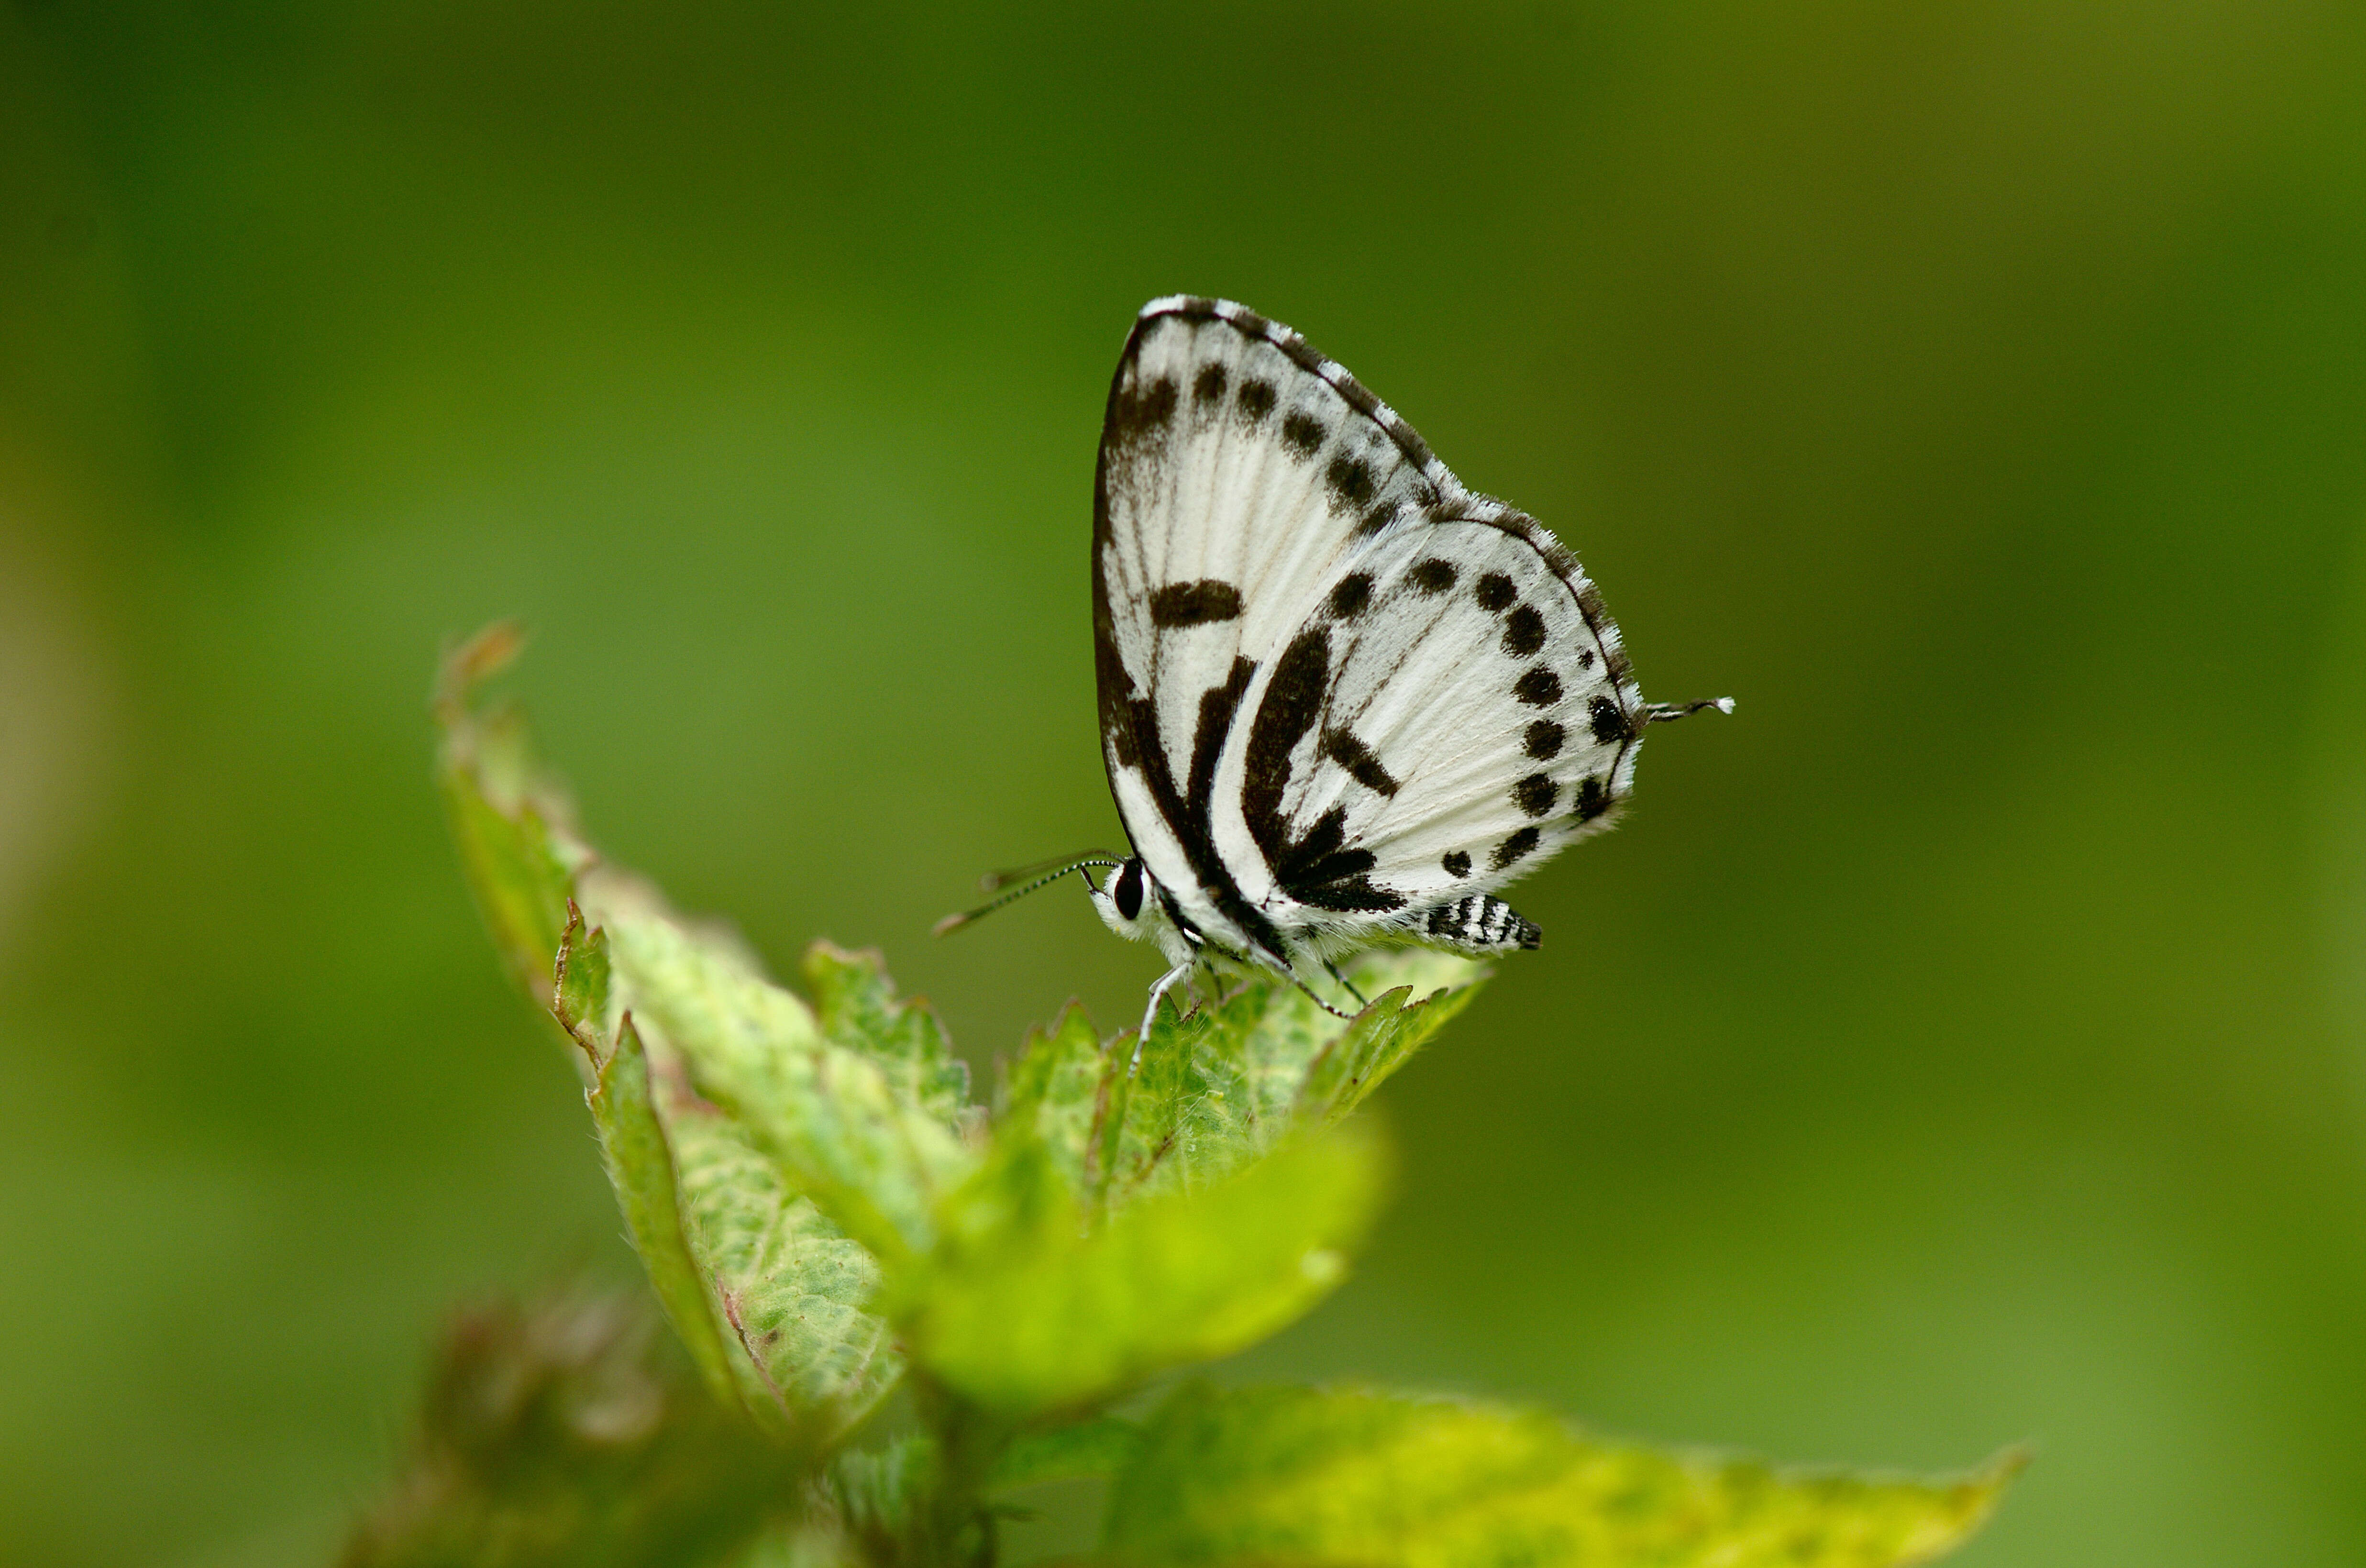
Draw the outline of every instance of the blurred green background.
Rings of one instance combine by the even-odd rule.
[[[456,1299],[628,1264],[569,1066],[503,984],[460,885],[430,787],[425,693],[443,640],[513,613],[536,636],[517,681],[597,840],[786,964],[812,935],[879,945],[983,1063],[1075,992],[1122,1024],[1156,965],[1058,893],[941,944],[925,933],[986,869],[1117,837],[1094,736],[1087,583],[1090,471],[1106,381],[1134,308],[1164,291],[1222,292],[1297,325],[1409,415],[1468,481],[1545,517],[1599,578],[1655,699],[1736,694],[1741,713],[1655,735],[1629,825],[1523,883],[1515,901],[1549,934],[1383,1097],[1408,1162],[1404,1196],[1356,1282],[1238,1375],[1357,1375],[1538,1398],[1615,1429],[1810,1460],[1947,1468],[2026,1436],[2042,1459],[1967,1564],[2353,1564],[2366,1558],[2366,17],[2307,0],[1913,6],[1842,3],[824,9],[625,3],[28,6],[0,15],[0,1560],[189,1568],[319,1562],[399,1450],[431,1331]]]

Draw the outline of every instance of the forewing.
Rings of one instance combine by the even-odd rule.
[[[1462,496],[1449,514],[1391,530],[1358,551],[1310,605],[1266,677],[1253,682],[1217,781],[1217,842],[1231,861],[1258,866],[1262,878],[1242,877],[1243,893],[1279,926],[1352,931],[1412,923],[1423,909],[1499,886],[1606,822],[1628,792],[1645,716],[1614,630],[1575,561],[1534,521],[1484,498]]]
[[[1094,556],[1097,660],[1106,762],[1121,816],[1155,876],[1171,888],[1216,887],[1221,878],[1209,826],[1214,770],[1249,686],[1296,629],[1309,588],[1338,578],[1344,562],[1403,519],[1436,513],[1453,481],[1409,430],[1347,375],[1288,329],[1228,302],[1181,298],[1153,302],[1139,318],[1112,383],[1098,466]]]

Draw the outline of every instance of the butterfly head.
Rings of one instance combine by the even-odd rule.
[[[1157,884],[1138,855],[1123,859],[1100,886],[1091,889],[1092,901],[1105,924],[1114,932],[1128,939],[1157,941],[1174,928],[1166,912]]]
[[[1146,911],[1155,911],[1155,885],[1139,857],[1127,856],[1101,886],[1090,890],[1095,908],[1110,930],[1131,940],[1140,940],[1148,934],[1144,917]]]
[[[1096,909],[1110,930],[1129,940],[1152,942],[1171,964],[1182,964],[1197,956],[1197,942],[1176,919],[1166,894],[1139,856],[1128,856],[1115,865],[1110,876],[1098,888],[1087,884]]]

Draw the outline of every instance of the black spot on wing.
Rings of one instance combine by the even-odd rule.
[[[1252,427],[1260,423],[1273,409],[1277,400],[1277,390],[1273,382],[1260,378],[1250,378],[1241,383],[1234,403],[1245,424]]]
[[[1545,773],[1539,773],[1524,777],[1512,789],[1513,799],[1526,814],[1532,817],[1542,817],[1550,812],[1558,800],[1559,785]]]
[[[1332,591],[1328,600],[1330,613],[1338,619],[1350,619],[1361,614],[1370,601],[1373,581],[1369,573],[1353,572],[1341,579]]]
[[[1282,435],[1285,445],[1296,457],[1311,457],[1324,443],[1327,433],[1321,422],[1303,412],[1293,412],[1283,418]]]
[[[1380,501],[1369,508],[1358,523],[1356,530],[1358,536],[1368,536],[1378,533],[1395,520],[1401,510],[1402,503],[1394,500]]]
[[[1507,653],[1517,658],[1528,658],[1542,649],[1546,637],[1546,626],[1541,614],[1532,606],[1524,604],[1514,610],[1506,619],[1503,638],[1503,647]]]
[[[1362,740],[1346,728],[1334,728],[1325,734],[1323,744],[1323,753],[1341,764],[1358,783],[1386,797],[1392,797],[1401,786]]]
[[[1171,421],[1179,397],[1175,378],[1162,375],[1144,387],[1120,392],[1111,401],[1107,420],[1107,439],[1116,446],[1133,446],[1165,430]]]
[[[1148,605],[1153,626],[1167,629],[1234,620],[1241,614],[1241,596],[1235,585],[1216,579],[1166,584],[1151,593]]]
[[[1576,815],[1581,821],[1592,820],[1607,810],[1611,803],[1609,793],[1603,780],[1597,776],[1589,776],[1581,782],[1577,794]]]
[[[1369,462],[1360,458],[1350,458],[1343,455],[1334,459],[1326,469],[1325,479],[1337,505],[1362,509],[1371,501],[1376,491],[1374,474]]]
[[[1432,557],[1417,562],[1407,573],[1407,579],[1418,592],[1430,596],[1449,592],[1455,585],[1458,574],[1454,566],[1444,558]]]
[[[1595,695],[1588,705],[1589,726],[1595,739],[1603,744],[1616,744],[1628,738],[1629,728],[1627,715],[1613,699],[1606,695]]]
[[[1591,669],[1595,660],[1594,652],[1589,649],[1581,649],[1576,655],[1576,662],[1580,670]]]
[[[1540,840],[1539,829],[1532,826],[1522,828],[1501,841],[1491,854],[1491,866],[1499,871],[1507,868],[1535,850]]]
[[[1481,577],[1474,590],[1474,596],[1482,608],[1491,613],[1501,612],[1516,599],[1516,589],[1511,579],[1504,574],[1490,572]]]
[[[1549,706],[1560,701],[1562,694],[1559,678],[1552,671],[1538,665],[1524,672],[1515,683],[1513,691],[1517,699],[1529,705]]]
[[[1448,852],[1442,859],[1442,867],[1449,874],[1458,878],[1467,876],[1471,869],[1471,860],[1467,852],[1461,851]]]
[[[1209,363],[1198,372],[1193,383],[1193,398],[1195,406],[1214,405],[1223,398],[1228,383],[1228,371],[1222,363]]]
[[[1560,724],[1549,720],[1539,719],[1529,724],[1526,731],[1525,749],[1529,757],[1538,760],[1549,760],[1558,754],[1565,741],[1565,729]]]

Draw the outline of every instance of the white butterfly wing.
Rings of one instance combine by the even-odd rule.
[[[1275,935],[1234,901],[1210,829],[1214,766],[1248,682],[1297,627],[1307,585],[1337,576],[1344,559],[1380,531],[1441,501],[1427,451],[1338,366],[1317,354],[1294,333],[1229,302],[1178,298],[1152,303],[1139,318],[1112,384],[1097,479],[1094,566],[1097,658],[1105,757],[1121,818],[1155,878],[1187,902],[1196,922],[1280,952]]]
[[[1226,942],[1287,958],[1307,933],[1414,926],[1425,904],[1496,886],[1583,832],[1625,793],[1641,710],[1614,628],[1572,557],[1533,520],[1464,489],[1408,424],[1294,333],[1229,302],[1177,297],[1144,308],[1113,379],[1097,478],[1094,570],[1097,662],[1105,752],[1113,795],[1138,852],[1193,923]],[[1551,758],[1527,757],[1538,723],[1560,726],[1564,744]],[[1545,785],[1515,788],[1541,771],[1555,793],[1549,809],[1531,812]],[[1458,852],[1471,860],[1460,876],[1447,868]]]
[[[1593,590],[1541,527],[1497,504],[1467,498],[1459,512],[1373,539],[1322,592],[1280,654],[1244,696],[1245,716],[1216,774],[1216,844],[1228,861],[1263,873],[1241,877],[1243,893],[1279,926],[1355,939],[1395,931],[1452,938],[1482,907],[1462,901],[1491,892],[1606,822],[1628,793],[1645,714]]]

